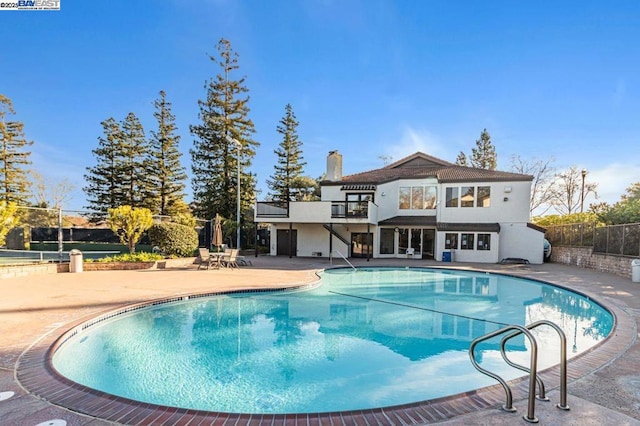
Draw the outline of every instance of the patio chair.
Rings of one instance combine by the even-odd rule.
[[[214,261],[211,256],[208,248],[198,248],[198,256],[199,262],[198,269],[205,267],[208,269],[210,268]]]
[[[406,254],[407,258],[413,258],[415,253],[415,249],[413,248],[407,248],[406,250]]]
[[[251,260],[249,260],[244,256],[237,256],[237,261],[238,265],[243,266],[253,266]]]
[[[226,267],[233,268],[239,268],[238,261],[237,262],[238,254],[238,249],[231,249],[225,252],[229,254],[221,259],[221,261],[222,265]]]

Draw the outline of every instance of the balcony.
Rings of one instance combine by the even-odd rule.
[[[331,218],[345,218],[349,217],[356,218],[368,218],[368,201],[353,202],[345,201],[338,201],[336,202],[332,202],[331,209]]]
[[[344,223],[351,222],[376,224],[377,214],[377,206],[373,203],[369,201],[363,201],[357,202],[340,200],[342,201],[319,201],[297,202],[281,203],[283,202],[257,202],[255,218],[256,222],[287,222],[310,223]]]
[[[256,217],[260,217],[289,218],[289,203],[283,202],[256,202]]]

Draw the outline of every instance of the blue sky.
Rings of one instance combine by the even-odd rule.
[[[344,175],[382,167],[381,155],[397,160],[418,150],[452,162],[460,151],[470,152],[484,127],[489,131],[497,151],[499,170],[510,170],[510,157],[550,159],[560,171],[573,165],[589,170],[587,181],[599,183],[600,201],[617,202],[629,185],[640,180],[640,1],[546,1],[524,2],[505,1],[259,0],[138,0],[61,0],[61,11],[0,11],[0,92],[11,98],[28,139],[33,140],[33,165],[51,183],[66,177],[76,186],[67,209],[82,209],[86,204],[82,190],[86,167],[96,165],[91,153],[102,133],[100,122],[111,116],[119,120],[134,111],[149,133],[154,127],[153,102],[164,89],[176,115],[184,166],[189,167],[193,139],[188,125],[197,123],[197,101],[205,96],[204,82],[219,72],[207,56],[217,53],[215,46],[221,37],[230,39],[250,93],[250,116],[256,127],[255,139],[261,143],[253,165],[264,198],[276,158],[273,151],[281,141],[276,127],[290,102],[300,123],[298,129],[309,176],[318,177],[325,171],[327,152],[336,149],[343,153]]]

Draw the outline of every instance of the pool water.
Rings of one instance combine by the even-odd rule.
[[[569,357],[586,350],[607,336],[613,325],[612,315],[596,303],[580,295],[542,283],[512,277],[473,272],[415,268],[372,268],[368,269],[334,269],[323,272],[320,286],[304,291],[264,293],[240,293],[166,304],[121,315],[94,325],[63,344],[54,354],[53,367],[61,374],[80,384],[118,396],[155,404],[202,410],[243,413],[299,413],[356,410],[410,403],[463,392],[497,383],[473,369],[467,353],[471,340],[508,324],[525,325],[545,318],[558,324],[567,336]],[[476,353],[481,365],[509,379],[524,375],[501,361],[499,339],[478,345]],[[559,339],[552,329],[542,326],[533,332],[539,344],[539,370],[559,363]],[[521,336],[508,341],[509,359],[527,365],[529,342]]]

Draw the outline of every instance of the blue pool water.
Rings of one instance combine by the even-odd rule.
[[[613,325],[612,316],[598,304],[582,296],[543,283],[499,275],[461,271],[414,268],[375,268],[358,270],[334,269],[323,272],[320,287],[302,291],[263,293],[240,293],[159,305],[123,315],[95,324],[64,343],[54,354],[53,365],[58,372],[76,382],[115,395],[155,404],[214,411],[252,413],[293,413],[353,410],[404,404],[458,393],[497,383],[476,371],[469,361],[468,348],[473,339],[508,324],[524,325],[544,318],[558,324],[567,336],[569,357],[586,350],[607,336]],[[523,375],[501,361],[498,340],[479,345],[476,352],[482,366],[498,372],[508,379]],[[542,326],[534,332],[540,347],[539,369],[559,363],[559,339],[553,330]],[[522,336],[508,341],[509,358],[525,365],[529,358],[528,343]]]

